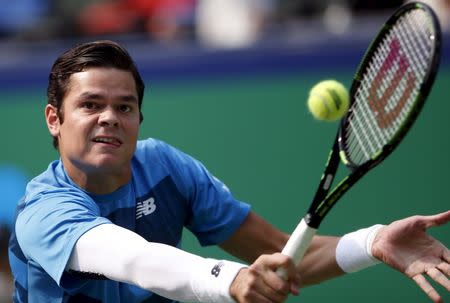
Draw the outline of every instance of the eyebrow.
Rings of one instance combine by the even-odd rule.
[[[79,100],[89,99],[94,100],[100,100],[104,99],[104,96],[101,94],[96,93],[92,92],[82,92],[78,97]],[[120,95],[119,97],[120,101],[124,102],[137,103],[138,103],[138,100],[136,96],[131,94],[127,95]]]

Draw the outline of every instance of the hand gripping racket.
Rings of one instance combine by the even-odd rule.
[[[434,13],[427,5],[420,3],[409,3],[399,8],[386,22],[367,50],[359,66],[350,90],[350,104],[349,111],[341,121],[337,134],[318,188],[308,211],[296,228],[281,253],[292,257],[298,265],[323,219],[340,198],[363,176],[387,157],[402,140],[418,116],[430,91],[436,75],[440,58],[441,33],[439,24]],[[330,192],[330,188],[341,160],[349,170],[349,174]],[[279,274],[284,275],[282,269]]]

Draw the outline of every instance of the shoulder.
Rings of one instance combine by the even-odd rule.
[[[44,239],[51,242],[53,233],[63,230],[64,226],[74,225],[81,226],[90,224],[100,217],[100,208],[88,194],[73,183],[65,173],[62,165],[58,160],[50,164],[46,171],[37,176],[28,183],[24,197],[19,203],[15,226],[18,241],[21,247],[39,247],[36,241]]]
[[[197,182],[201,176],[205,174],[205,170],[200,162],[191,156],[175,147],[163,141],[151,138],[137,142],[136,151],[132,162],[133,168],[133,173],[138,180],[152,180],[156,182],[166,177],[170,177],[175,184],[183,192],[189,189],[193,183]]]
[[[134,153],[138,156],[144,154],[156,154],[161,153],[163,154],[167,152],[172,152],[178,151],[177,149],[164,141],[158,139],[152,138],[148,138],[143,140],[139,140],[137,143],[136,149],[136,153]]]
[[[84,196],[88,196],[83,191],[74,184],[66,173],[63,166],[61,161],[57,160],[50,163],[46,170],[39,175],[32,179],[27,185],[25,195],[25,201],[33,199],[37,196],[41,196],[52,193],[52,192],[56,192],[60,195],[71,194],[79,194]]]
[[[70,182],[65,175],[63,166],[61,161],[57,160],[50,163],[46,170],[37,176],[32,179],[27,185],[25,195],[25,201],[33,198],[33,197],[42,195],[50,191],[55,190],[63,190],[70,187]]]
[[[87,193],[74,184],[65,172],[61,161],[53,161],[45,171],[31,180],[27,185],[24,196],[21,201],[18,208],[18,217],[31,216],[40,211],[44,216],[47,211],[55,211],[57,204],[60,209],[82,208],[85,209],[87,208],[94,212],[98,212],[98,207]]]
[[[173,166],[178,166],[182,164],[187,164],[193,160],[193,158],[179,149],[161,140],[156,139],[152,138],[147,139],[138,141],[135,154],[135,159],[139,162],[152,165],[159,164]]]

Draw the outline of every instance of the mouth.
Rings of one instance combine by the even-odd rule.
[[[95,137],[92,141],[96,143],[104,144],[116,147],[118,147],[122,145],[122,141],[114,137],[108,137],[98,136],[100,137]]]

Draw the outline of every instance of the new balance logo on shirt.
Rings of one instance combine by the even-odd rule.
[[[151,214],[156,210],[156,206],[155,199],[152,197],[150,197],[150,198],[141,202],[137,202],[136,207],[136,219],[140,219],[141,217],[146,216]]]

